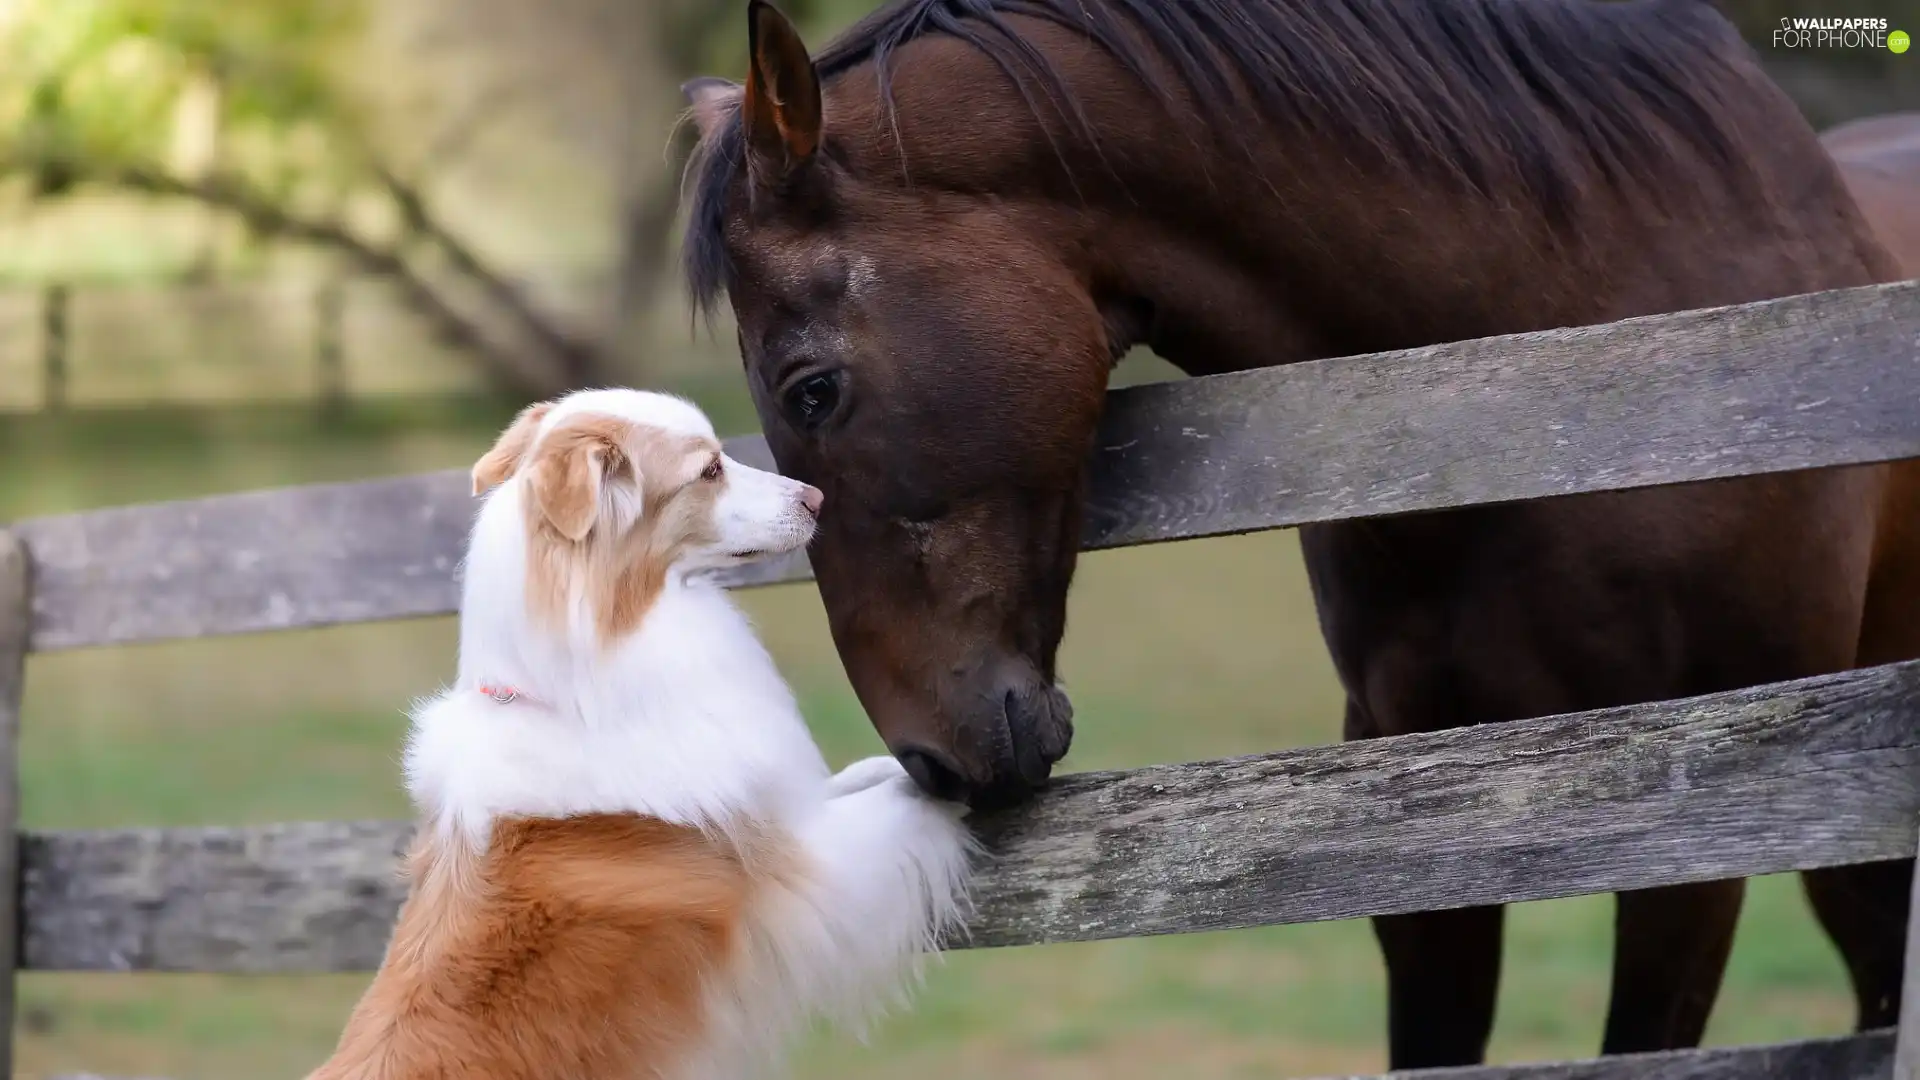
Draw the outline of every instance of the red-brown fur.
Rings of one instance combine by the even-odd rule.
[[[553,402],[540,402],[524,408],[496,441],[495,445],[478,460],[470,472],[472,494],[477,495],[503,482],[517,470],[521,461],[532,445],[540,425],[553,406]]]
[[[753,893],[753,877],[742,854],[687,827],[635,815],[603,814],[560,820],[502,819],[484,852],[473,853],[428,834],[417,840],[407,866],[414,890],[404,906],[383,966],[354,1012],[333,1057],[308,1080],[630,1080],[670,1075],[701,1035],[704,986],[727,963]]]
[[[1850,190],[1879,237],[1900,263],[1909,278],[1920,278],[1920,113],[1900,113],[1866,118],[1842,124],[1823,133],[1822,142],[1833,155]]]
[[[1806,892],[1823,926],[1838,944],[1857,995],[1863,1027],[1891,1024],[1897,1015],[1902,976],[1905,915],[1899,900],[1911,891],[1911,863],[1882,863],[1803,874]],[[1821,135],[1869,224],[1909,278],[1920,278],[1920,114],[1905,113],[1858,120],[1830,130]],[[1874,544],[1873,566],[1861,618],[1857,664],[1873,665],[1920,657],[1920,517],[1920,468],[1890,468]]]
[[[719,444],[709,439],[651,431],[611,416],[589,413],[560,422],[535,444],[537,429],[552,403],[526,408],[474,468],[475,491],[497,485],[525,463],[529,473],[526,504],[529,549],[528,600],[530,610],[553,625],[563,625],[569,587],[603,600],[595,606],[596,629],[603,641],[613,642],[636,629],[663,587],[670,567],[689,546],[710,540],[710,514],[728,482],[724,472],[710,478],[702,474],[722,453]],[[615,540],[584,545],[603,481],[617,473],[639,482],[642,504],[640,526]]]

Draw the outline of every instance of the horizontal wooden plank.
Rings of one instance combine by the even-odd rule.
[[[1722,308],[1152,385],[1112,392],[1096,452],[1085,543],[1093,549],[1342,519],[1920,456],[1920,283],[1902,283]],[[38,564],[33,647],[42,650],[449,613],[458,601],[453,578],[472,509],[464,474],[448,472],[346,485],[324,485],[24,521],[18,525]],[[803,556],[735,578],[735,585],[800,580],[808,575]],[[765,444],[755,435],[728,444],[740,459],[767,463]]]
[[[1894,1040],[1890,1031],[1853,1036],[1754,1046],[1623,1055],[1574,1062],[1404,1071],[1374,1078],[1346,1077],[1339,1080],[1888,1080]]]
[[[36,577],[32,650],[42,652],[78,647],[242,633],[443,614],[458,609],[457,572],[475,507],[466,472],[453,470],[350,483],[317,484],[25,520],[14,527],[33,555]],[[734,572],[730,584],[749,585],[809,577],[804,554]],[[760,436],[730,440],[729,449],[738,459],[770,466],[770,457]]]
[[[1912,856],[1920,814],[1920,660],[1897,665],[1682,701],[1201,763],[1065,777],[1033,805],[979,823],[994,857],[981,880],[969,945],[996,946],[1148,935],[1501,903]],[[363,970],[376,966],[403,891],[395,869],[410,826],[378,822],[28,834],[23,845],[24,966],[31,969],[219,971]]]
[[[1345,1077],[1338,1080],[1887,1080],[1892,1052],[1892,1033],[1874,1032],[1862,1035],[1766,1045],[1625,1055],[1574,1062],[1403,1071],[1376,1077]],[[52,1080],[109,1080],[93,1074],[67,1074]]]

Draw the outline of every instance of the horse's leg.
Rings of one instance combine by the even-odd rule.
[[[1616,941],[1610,1003],[1601,1053],[1616,1054],[1698,1046],[1717,995],[1732,944],[1746,883],[1733,879],[1627,892],[1617,894]]]
[[[1501,958],[1504,907],[1492,906],[1378,917],[1371,921],[1385,959],[1388,984],[1388,1015],[1391,1070],[1482,1063],[1493,1024]]]
[[[1858,1029],[1863,1030],[1893,1026],[1898,1020],[1909,900],[1915,863],[1910,859],[1831,868],[1804,872],[1801,879],[1816,916],[1841,953],[1856,996]]]
[[[1502,951],[1503,907],[1495,906],[1377,917],[1371,920],[1385,963],[1388,986],[1389,1061],[1391,1070],[1482,1063],[1493,1023]],[[1347,702],[1344,735],[1348,741],[1380,735],[1352,701]]]
[[[1856,996],[1857,1024],[1862,1030],[1895,1025],[1899,1009],[1913,863],[1908,859],[1803,872],[1802,885],[1819,922],[1841,954]],[[1866,667],[1920,658],[1920,621],[1912,614],[1920,608],[1920,465],[1904,461],[1888,467],[1872,566],[1861,624],[1857,664]]]

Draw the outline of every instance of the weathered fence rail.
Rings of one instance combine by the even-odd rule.
[[[1038,805],[987,824],[994,861],[980,888],[970,944],[1004,946],[1234,928],[1521,901],[1911,856],[1920,815],[1920,661],[1678,702],[1242,758],[1066,777]],[[23,854],[26,968],[235,972],[358,971],[376,968],[403,891],[395,870],[412,827],[404,821],[29,834]]]
[[[1730,307],[1115,390],[1100,435],[1085,543],[1106,548],[1352,518],[1920,456],[1920,283],[1901,283]],[[19,522],[37,565],[33,644],[36,651],[450,613],[458,601],[453,576],[473,508],[467,475],[458,471],[123,508]],[[739,585],[803,579],[804,558],[739,575]],[[729,441],[729,452],[749,463],[769,463],[758,436]]]
[[[1920,824],[1920,660],[1687,700],[1229,760],[1068,777],[1036,804],[985,823],[994,854],[968,944],[997,946],[1206,930],[1547,898],[1913,856]],[[1906,283],[1115,391],[1097,451],[1087,545],[1112,547],[1359,517],[1920,457],[1920,283]],[[22,653],[444,613],[457,603],[454,575],[473,505],[463,473],[444,473],[101,511],[17,523],[33,586],[9,603],[6,553],[0,550],[0,754],[9,751]],[[394,871],[408,825],[374,822],[26,834],[19,845],[19,966],[32,970],[363,971],[377,964],[401,893]],[[1884,1033],[1784,1045],[1433,1073],[1435,1078],[1920,1078],[1920,1050]],[[738,586],[804,579],[803,558],[732,582]],[[752,438],[731,443],[735,455],[765,462],[765,446]]]
[[[473,393],[486,389],[485,370],[457,345],[440,339],[394,284],[377,278],[138,285],[97,282],[55,283],[36,288],[0,287],[0,412],[166,405],[195,406],[266,402],[311,402],[328,409],[360,395]],[[552,307],[556,317],[569,317],[598,296],[593,282],[556,282],[547,274],[540,294],[572,301]]]

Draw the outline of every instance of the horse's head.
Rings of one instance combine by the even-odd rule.
[[[869,79],[841,79],[823,101],[820,73],[793,28],[775,9],[757,1],[750,6],[752,64],[744,87],[708,78],[686,88],[705,139],[688,254],[695,289],[726,287],[736,319],[746,375],[773,455],[782,471],[825,491],[827,511],[811,555],[837,647],[861,701],[888,745],[926,789],[988,803],[1021,797],[1043,782],[1070,745],[1072,709],[1054,676],[1080,534],[1083,477],[1111,363],[1113,337],[1080,271],[1039,240],[1060,226],[1046,203],[969,190],[953,170],[922,186],[902,182],[900,156]],[[902,137],[916,165],[964,167],[965,146],[934,154],[907,122],[918,82],[898,86]],[[969,100],[975,123],[992,125],[997,96]]]
[[[1665,273],[1713,252],[1700,281],[1739,261],[1724,245],[1661,224],[1685,217],[1742,222],[1797,190],[1821,152],[1768,139],[1767,154],[1794,155],[1792,189],[1772,190],[1746,138],[1792,127],[1792,105],[1758,73],[1733,27],[1707,5],[1419,3],[1390,0],[894,0],[814,59],[778,11],[750,0],[750,71],[743,86],[701,79],[687,87],[703,137],[687,243],[689,276],[700,301],[729,292],[750,386],[778,466],[827,494],[813,561],[843,663],[882,736],[927,788],[994,800],[1031,791],[1068,748],[1070,709],[1053,682],[1094,434],[1112,361],[1136,343],[1195,374],[1600,321],[1674,300]]]

